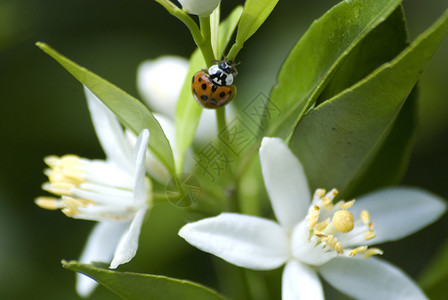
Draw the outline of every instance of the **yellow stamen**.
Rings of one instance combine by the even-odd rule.
[[[333,216],[332,222],[334,226],[339,232],[346,233],[350,232],[354,227],[354,222],[352,213],[346,210],[340,210],[336,212],[335,212]]]
[[[320,212],[320,207],[316,205],[315,205],[313,209],[309,212],[308,226],[309,227],[307,228],[311,230],[317,223],[319,218]]]
[[[316,196],[320,198],[324,196],[326,191],[324,190],[326,189],[317,189],[314,194]]]
[[[327,237],[327,235],[319,231],[314,231],[314,235],[318,237],[319,238]]]
[[[369,231],[364,233],[364,238],[366,241],[372,239],[376,237],[376,232],[374,231]]]
[[[369,214],[367,210],[363,210],[360,215],[360,217],[362,221],[365,225],[368,225],[370,222],[370,218]]]
[[[39,197],[35,199],[35,204],[44,209],[51,210],[56,210],[64,207],[64,205],[62,203],[62,202],[55,198],[51,197]]]
[[[329,197],[327,196],[323,196],[325,197],[321,197],[322,203],[323,208],[327,210],[331,210],[333,208],[332,199]]]
[[[383,253],[384,252],[380,249],[378,248],[370,248],[369,251],[368,249],[364,255],[365,258],[367,259],[371,257],[373,255],[382,255]]]
[[[366,252],[368,248],[367,246],[360,246],[356,248],[351,250],[352,251],[349,251],[348,255],[350,256],[354,256],[359,253],[361,254]]]
[[[330,218],[327,218],[327,219],[315,225],[317,226],[313,227],[318,231],[322,231],[327,227],[330,222]]]
[[[335,248],[335,250],[338,254],[342,254],[343,252],[343,247],[341,242],[339,240],[335,245],[334,250]]]
[[[49,192],[60,196],[65,195],[71,195],[72,193],[72,189],[76,187],[73,184],[65,182],[57,182],[55,183],[44,183],[42,187],[42,189]]]
[[[354,198],[353,200],[346,202],[340,202],[338,205],[339,208],[342,209],[346,209],[344,210],[351,208],[355,202]]]
[[[338,194],[339,193],[337,189],[332,189],[329,193],[332,198],[336,197]]]

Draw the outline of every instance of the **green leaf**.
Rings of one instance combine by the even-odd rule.
[[[190,59],[190,64],[188,72],[180,94],[176,110],[176,139],[178,150],[176,160],[176,169],[178,173],[182,172],[185,153],[194,140],[194,136],[201,117],[202,108],[193,97],[191,89],[191,79],[195,73],[199,71],[206,66],[206,64],[198,48],[193,53]],[[228,44],[238,23],[239,18],[241,14],[241,6],[237,6],[232,12],[220,25],[219,29],[218,48],[218,54],[221,56]]]
[[[329,77],[328,82],[325,88],[320,94],[316,102],[316,106],[329,99],[367,76],[378,67],[394,58],[405,48],[409,45],[405,18],[403,8],[401,4],[385,21],[381,23],[364,37],[346,56],[335,71],[332,76]]]
[[[359,180],[359,183],[351,189],[350,196],[362,195],[375,190],[386,186],[399,184],[406,171],[414,144],[417,124],[417,105],[418,89],[416,86],[405,102],[389,134],[381,148],[380,148],[365,172]]]
[[[117,117],[124,126],[130,129],[137,135],[144,129],[149,129],[150,135],[149,147],[154,155],[165,165],[170,173],[174,175],[174,161],[170,145],[162,129],[157,121],[145,105],[119,88],[105,80],[97,75],[82,67],[65,57],[44,43],[39,42],[35,44],[42,50],[54,59],[70,73],[81,83],[89,88]]]
[[[351,52],[329,80],[328,84],[317,100],[317,105],[334,96],[343,90],[351,86],[369,74],[376,68],[382,64],[393,59],[408,45],[407,40],[406,24],[403,10],[400,6],[382,23],[367,35]],[[389,185],[397,184],[405,173],[413,144],[416,125],[416,105],[417,91],[414,91],[406,101],[389,135],[368,168],[366,172],[360,180],[352,194],[359,195]]]
[[[193,75],[200,70],[205,67],[205,61],[199,49],[196,49],[193,53],[190,59],[190,64],[186,79],[182,87],[176,109],[175,128],[176,126],[176,139],[178,150],[176,160],[176,169],[177,173],[182,173],[185,154],[189,146],[192,144],[197,127],[198,126],[203,108],[196,101],[193,97],[191,87],[191,83]]]
[[[246,0],[244,7],[243,13],[239,24],[236,39],[236,44],[239,45],[239,48],[242,48],[245,41],[249,39],[258,29],[265,21],[272,11],[278,2],[278,0]]]
[[[420,278],[419,282],[421,286],[426,293],[429,298],[433,300],[445,300],[447,295],[446,287],[446,283],[448,280],[448,240],[446,240],[439,251],[432,259],[429,264],[424,270]]]
[[[92,278],[124,299],[134,300],[163,299],[208,300],[226,299],[214,291],[198,284],[183,280],[179,280],[163,276],[152,275],[127,272],[119,272],[101,268],[90,265],[81,264],[76,261],[62,261],[63,267],[69,270],[82,273]]]
[[[217,50],[218,56],[216,57],[222,57],[224,52],[227,47],[240,19],[243,9],[242,5],[238,5],[231,13],[220,25],[219,29],[218,52]]]
[[[437,22],[422,34],[408,47],[389,63],[384,64],[363,80],[312,110],[304,117],[295,130],[290,145],[293,151],[299,158],[304,165],[312,189],[320,188],[337,188],[347,195],[356,185],[371,163],[389,135],[404,103],[425,67],[433,56],[448,30],[448,10]]]
[[[271,90],[270,101],[282,112],[278,116],[274,116],[268,121],[267,136],[279,136],[285,138],[293,131],[300,119],[314,104],[317,98],[326,86],[334,73],[350,53],[369,33],[386,19],[400,4],[401,0],[354,0],[349,3],[343,1],[335,6],[313,24],[294,47],[284,63],[277,77],[277,85]]]

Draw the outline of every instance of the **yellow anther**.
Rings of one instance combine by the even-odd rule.
[[[35,204],[44,209],[51,210],[56,210],[64,207],[64,205],[62,203],[62,202],[55,198],[51,197],[39,197],[35,199]]]
[[[348,255],[350,256],[354,256],[359,253],[361,254],[366,252],[368,248],[367,246],[361,246],[359,247],[358,247],[349,251]]]
[[[48,166],[53,167],[57,166],[59,161],[59,157],[52,155],[50,156],[46,156],[44,159],[44,161]]]
[[[330,222],[330,218],[327,218],[327,219],[317,224],[316,224],[315,228],[317,231],[321,231],[325,229],[328,225]]]
[[[327,237],[327,235],[319,231],[314,231],[314,235],[318,237],[318,238],[322,238]]]
[[[331,210],[333,208],[332,199],[329,197],[327,196],[323,196],[325,197],[321,197],[322,202],[322,206],[327,210]]]
[[[314,194],[316,196],[320,198],[324,196],[326,192],[325,189],[317,189]]]
[[[376,237],[376,232],[374,231],[369,231],[364,233],[364,238],[366,241],[372,239]]]
[[[369,258],[373,255],[382,255],[383,253],[383,251],[381,249],[377,248],[372,248],[368,249],[364,255],[364,256],[367,260]]]
[[[351,208],[355,202],[354,198],[353,200],[346,202],[342,202],[342,201],[338,203],[338,207],[341,209],[346,209],[344,210]]]
[[[337,189],[333,189],[328,193],[331,198],[333,198],[337,196],[339,192],[338,191]]]
[[[63,195],[70,195],[72,194],[72,190],[75,186],[73,184],[64,182],[57,182],[55,183],[44,183],[42,187],[42,189],[51,193],[62,196]]]
[[[354,222],[352,213],[346,210],[340,210],[336,212],[335,212],[333,216],[332,222],[334,226],[339,232],[343,233],[347,233],[351,231],[354,227]]]
[[[312,230],[311,229],[317,224],[319,217],[320,213],[320,209],[319,206],[315,205],[310,211],[309,214],[308,225],[308,229]]]
[[[360,215],[360,217],[362,221],[365,225],[368,225],[370,222],[370,218],[369,214],[367,210],[363,210]]]
[[[339,240],[335,245],[334,250],[335,248],[335,250],[338,254],[342,254],[343,252],[343,247],[341,242]]]

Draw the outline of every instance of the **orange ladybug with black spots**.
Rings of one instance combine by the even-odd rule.
[[[234,62],[230,61],[219,61],[218,64],[213,65],[207,70],[198,71],[193,77],[192,82],[192,92],[195,99],[205,108],[214,109],[222,107],[229,103],[236,93],[236,87],[233,83],[233,80],[237,73]]]

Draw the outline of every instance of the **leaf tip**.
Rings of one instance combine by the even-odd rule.
[[[41,49],[43,49],[49,46],[47,44],[43,42],[38,41],[34,44]]]
[[[62,261],[61,259],[61,262],[62,266],[66,269],[71,269],[72,266],[78,263],[78,262],[73,260],[69,261],[63,259]]]

